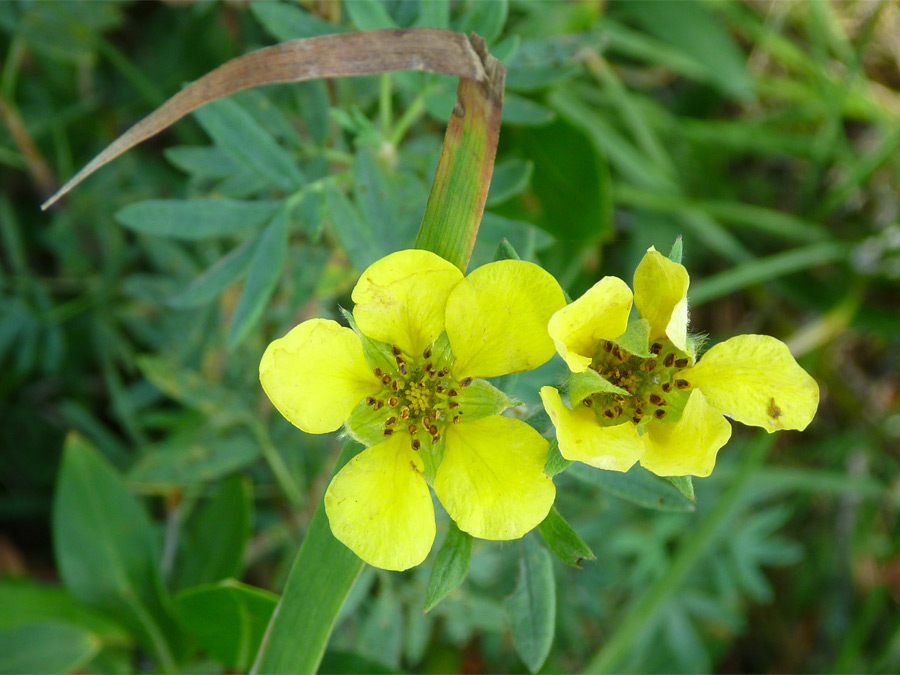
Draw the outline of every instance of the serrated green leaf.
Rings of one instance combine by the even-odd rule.
[[[176,634],[175,626],[162,601],[155,533],[143,507],[128,490],[124,482],[91,445],[73,432],[66,439],[53,508],[54,549],[60,574],[68,590],[81,601],[106,611],[132,630],[168,668],[174,663],[173,640]]]
[[[534,537],[526,537],[523,542],[523,550],[520,562],[520,573],[518,585],[514,592],[503,604],[512,633],[513,643],[517,653],[531,672],[535,673],[540,669],[549,653],[555,631],[556,599],[555,584],[550,556],[546,549],[539,545]]]
[[[465,579],[468,573],[473,540],[472,536],[460,530],[452,519],[449,524],[447,533],[435,559],[427,587],[424,611],[427,612],[432,609],[449,593],[457,588]]]
[[[558,440],[554,437],[551,441],[547,456],[545,463],[544,472],[547,476],[552,477],[567,470],[574,462],[563,457],[559,449]]]
[[[280,202],[246,202],[228,199],[192,199],[188,200],[149,200],[128,205],[115,214],[115,218],[122,224],[132,230],[146,234],[188,240],[195,240],[232,235],[249,231],[271,218]]]
[[[488,207],[502,203],[523,192],[527,189],[534,167],[532,162],[512,158],[499,163],[495,166],[486,205]]]
[[[183,591],[174,597],[174,604],[179,621],[185,630],[214,658],[227,667],[243,672],[247,670],[262,641],[264,634],[278,601],[278,596],[268,591],[243,584],[232,578],[219,583],[202,586]]]
[[[633,466],[628,472],[607,471],[578,463],[569,470],[569,474],[582,481],[599,487],[607,493],[646,508],[664,511],[677,511],[682,512],[694,510],[694,504],[666,480],[656,476],[638,465]]]
[[[287,219],[285,212],[281,210],[263,232],[253,252],[245,285],[232,318],[227,339],[228,348],[233,349],[244,339],[261,318],[267,303],[273,293],[278,282],[287,253],[288,241]]]
[[[55,623],[37,623],[4,629],[0,629],[0,674],[17,675],[23,673],[57,673],[77,671],[89,661],[100,650],[101,641],[83,628],[71,624]]]
[[[182,589],[240,577],[245,546],[251,530],[252,512],[252,483],[242,476],[236,475],[224,480],[216,491],[194,511],[183,529],[179,551],[176,560],[175,588]]]
[[[185,308],[194,307],[211,302],[221,294],[225,288],[238,280],[246,270],[259,240],[258,236],[240,245],[224,256],[191,282],[183,291],[169,300],[168,305],[177,308]]]
[[[244,109],[232,99],[222,99],[207,104],[194,113],[200,124],[218,146],[230,154],[239,165],[248,167],[270,184],[290,193],[304,184],[305,180],[292,155],[278,144],[270,134]]]
[[[555,507],[551,507],[550,511],[545,519],[538,525],[538,529],[545,542],[553,553],[566,564],[580,569],[582,560],[592,560],[597,559],[591,550],[559,513]]]

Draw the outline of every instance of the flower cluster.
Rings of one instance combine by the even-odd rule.
[[[513,403],[483,378],[530,370],[548,361],[556,350],[570,368],[566,404],[558,389],[544,386],[539,394],[555,427],[562,456],[608,470],[626,471],[637,462],[661,476],[708,475],[732,428],[723,415],[770,430],[806,428],[819,404],[817,383],[795,362],[785,344],[765,335],[743,335],[714,346],[698,362],[696,345],[688,334],[686,269],[650,248],[634,274],[634,293],[617,277],[605,277],[569,306],[556,280],[538,266],[514,259],[484,265],[465,277],[454,265],[425,250],[399,251],[376,262],[363,273],[352,293],[353,313],[346,313],[350,328],[322,319],[307,320],[268,346],[260,365],[260,380],[273,405],[292,423],[308,433],[328,433],[340,428],[367,447],[338,472],[325,492],[325,508],[334,535],[368,564],[399,571],[421,563],[429,553],[436,533],[431,489],[460,529],[478,538],[501,540],[519,538],[544,520],[555,498],[555,486],[543,471],[549,443],[523,421],[500,414]],[[639,316],[629,322],[633,304]]]

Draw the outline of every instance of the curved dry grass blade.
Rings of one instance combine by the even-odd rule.
[[[261,84],[304,81],[313,79],[365,75],[401,70],[429,71],[483,82],[486,77],[482,61],[465,35],[448,30],[424,28],[378,30],[330,35],[282,43],[233,59],[187,86],[150,114],[130,128],[64,184],[41,208],[45,210],[92,173],[144,140],[158,133],[206,103]]]

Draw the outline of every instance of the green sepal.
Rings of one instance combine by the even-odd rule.
[[[383,372],[390,373],[396,372],[397,368],[397,364],[394,356],[391,350],[391,345],[370,338],[361,332],[358,328],[351,312],[341,307],[340,309],[341,313],[348,323],[350,327],[357,335],[360,339],[363,349],[364,357],[371,368],[380,368]]]
[[[558,558],[571,567],[581,568],[581,561],[586,560],[595,560],[596,556],[575,531],[559,513],[555,507],[551,507],[547,517],[538,525],[538,529],[548,547]]]
[[[545,463],[544,472],[548,477],[553,477],[567,470],[574,462],[563,457],[560,452],[558,442],[556,438],[550,440],[550,445]]]
[[[367,405],[364,398],[356,406],[345,423],[344,428],[347,435],[354,440],[366,447],[370,447],[386,440],[384,433],[384,423],[391,414],[391,409],[384,407],[376,411],[373,405]]]
[[[673,476],[667,477],[667,480],[686,497],[693,503],[695,500],[695,494],[691,475],[687,475],[685,476]]]
[[[426,433],[420,432],[416,435],[422,444],[418,452],[424,464],[423,476],[429,486],[433,486],[436,473],[443,459],[445,439],[443,436],[439,439],[437,443],[433,443],[430,437]]]
[[[649,341],[650,327],[649,322],[645,319],[639,319],[629,323],[625,332],[613,341],[619,346],[632,354],[641,358],[650,358],[652,355],[649,350]]]
[[[683,242],[682,237],[680,234],[676,239],[670,252],[668,258],[673,262],[680,264],[682,263],[683,251]]]
[[[521,259],[517,252],[510,242],[504,237],[500,242],[495,252],[494,261],[511,260],[521,260]]]
[[[468,573],[473,540],[471,535],[460,530],[451,519],[446,535],[433,565],[427,588],[424,609],[425,613],[433,608],[450,592],[458,587],[464,580]]]
[[[496,388],[485,380],[478,379],[473,381],[467,388],[460,390],[457,399],[460,405],[457,410],[462,416],[462,421],[469,422],[493,415],[498,415],[510,407],[513,403],[503,392]],[[456,411],[451,410],[449,414],[453,415]]]
[[[432,355],[430,360],[436,370],[440,370],[445,367],[450,368],[454,360],[449,340],[446,332],[442,332],[431,345]]]
[[[569,388],[570,401],[573,408],[580,404],[583,399],[593,394],[601,393],[619,394],[625,396],[629,395],[627,391],[612,384],[592,369],[588,369],[580,373],[570,373]]]

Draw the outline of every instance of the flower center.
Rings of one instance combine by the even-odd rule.
[[[473,379],[468,377],[458,382],[450,373],[450,368],[445,359],[434,358],[431,348],[427,348],[420,357],[409,357],[395,344],[391,350],[397,365],[389,373],[377,367],[373,369],[374,374],[382,380],[383,388],[377,397],[368,397],[365,402],[376,410],[387,406],[387,417],[383,424],[383,436],[390,436],[397,430],[406,430],[411,437],[413,449],[419,450],[423,439],[436,443],[440,440],[442,432],[448,424],[461,422],[462,413],[458,403],[459,390],[469,386]]]
[[[690,365],[690,359],[668,341],[654,342],[649,349],[651,357],[645,358],[630,353],[611,341],[603,340],[599,345],[590,367],[610,383],[627,393],[602,392],[589,395],[582,400],[582,404],[593,409],[600,425],[613,426],[628,421],[638,424],[649,419],[674,421],[671,412],[677,417],[684,408],[691,384],[680,372]]]

